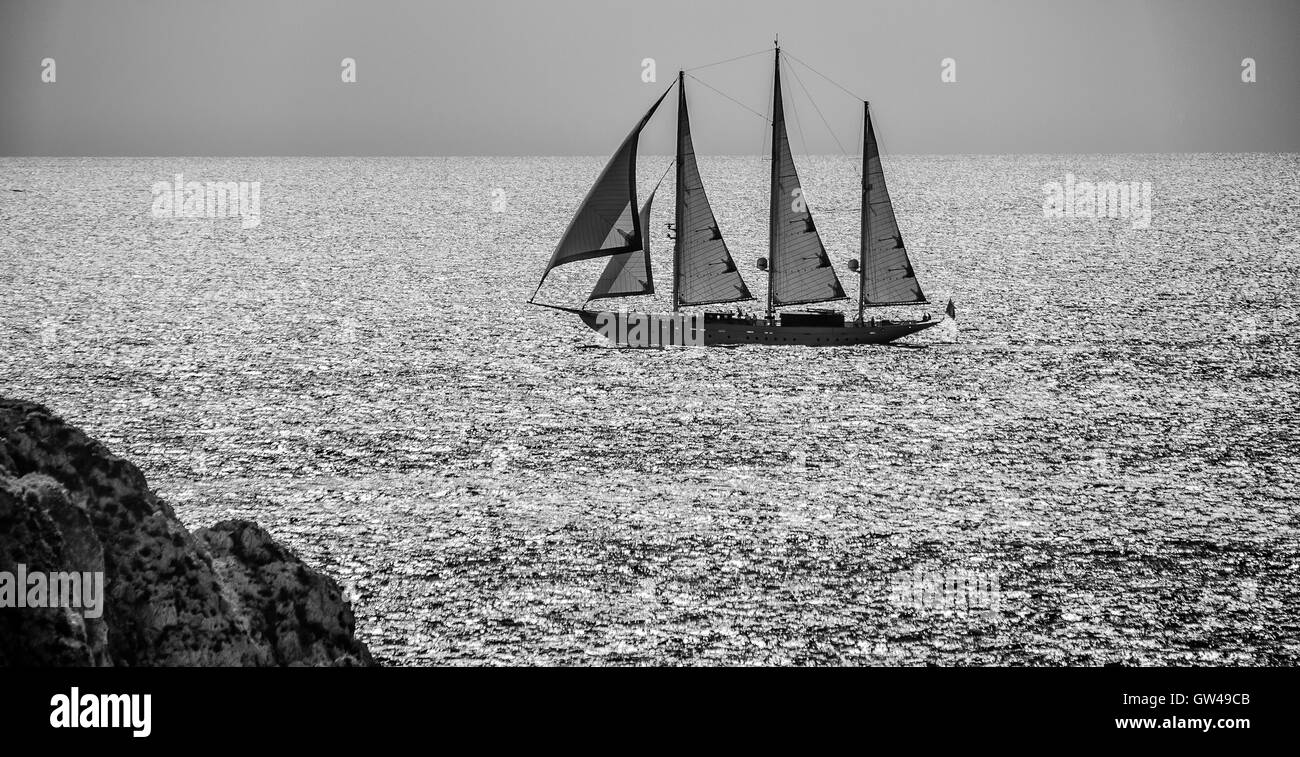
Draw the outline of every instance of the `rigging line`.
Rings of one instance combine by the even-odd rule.
[[[773,93],[774,89],[773,85],[775,76],[775,69],[774,68],[772,74],[769,78],[768,97],[766,111],[769,124],[773,115]],[[769,161],[771,157],[768,148],[768,143],[770,129],[765,127],[762,132],[762,135],[759,154]]]
[[[873,131],[876,137],[876,148],[878,156],[881,160],[882,170],[883,175],[883,158],[886,154],[886,150],[881,146],[885,141],[881,136],[881,129],[874,113],[872,115],[872,125]]]
[[[786,56],[792,59],[838,88],[855,99],[860,102],[866,99],[860,97],[845,87],[829,77],[823,74],[811,66],[792,54],[785,52]]]
[[[841,151],[841,153],[847,156],[848,154],[824,115],[793,67],[790,70],[792,75],[809,101],[812,105]]]
[[[667,167],[659,179],[656,183],[654,189],[652,189],[652,193],[656,192],[669,171],[672,169],[676,162],[675,158],[670,161]]]
[[[770,119],[742,102],[719,90],[706,82],[691,74],[687,74],[688,76],[709,89],[719,94],[748,111],[754,114],[770,124]]]
[[[703,69],[743,59],[770,52],[771,48],[765,49],[751,53],[694,67],[682,69],[687,72]]]
[[[855,144],[855,154],[860,154],[863,152],[864,140],[864,136],[863,131],[865,130],[866,122],[865,112],[863,117],[859,119],[859,127]]]
[[[865,158],[865,140],[866,116],[864,111],[864,115],[858,119],[859,128],[857,132],[854,155]],[[855,175],[862,179],[862,173],[865,169],[865,161],[860,159],[854,162]]]
[[[810,155],[809,151],[807,147],[805,133],[802,127],[797,108],[795,105],[793,96],[793,90],[791,90],[791,97],[789,98],[790,106],[790,110],[795,114],[796,123],[799,133],[804,155]]]

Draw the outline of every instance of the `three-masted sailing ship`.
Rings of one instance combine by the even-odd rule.
[[[776,345],[839,346],[888,342],[942,323],[927,314],[920,321],[865,318],[867,308],[928,305],[909,258],[886,185],[868,101],[863,101],[863,132],[860,250],[848,267],[859,276],[857,319],[846,322],[846,313],[835,309],[778,310],[848,299],[819,235],[799,181],[786,130],[781,81],[781,50],[775,46],[771,126],[771,175],[769,255],[756,261],[768,278],[766,313],[750,315],[736,311],[703,313],[703,345]],[[640,134],[671,90],[671,85],[651,106],[606,165],[578,209],[554,251],[530,303],[578,314],[589,327],[605,332],[612,318],[639,323],[651,316],[635,313],[588,310],[592,300],[654,294],[649,241],[651,210],[657,186],[641,206],[637,204],[636,157]],[[718,305],[754,300],[731,254],[705,192],[692,142],[683,70],[677,75],[678,113],[672,298],[674,314],[686,307]],[[600,257],[609,259],[582,309],[534,302],[548,274],[559,265]],[[627,323],[617,323],[611,333],[628,334]],[[946,313],[955,315],[951,301]]]

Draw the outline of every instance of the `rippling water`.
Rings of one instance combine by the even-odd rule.
[[[574,316],[522,304],[602,159],[0,159],[0,392],[43,402],[139,465],[191,528],[229,517],[250,517],[351,588],[363,638],[385,663],[1295,664],[1300,662],[1296,306],[1300,155],[1148,155],[1144,156],[886,157],[886,171],[918,274],[936,306],[955,298],[960,316],[900,347],[604,350]],[[765,292],[752,260],[766,251],[766,162],[742,157],[701,159],[718,218],[752,290]],[[151,217],[151,186],[179,172],[189,181],[261,181],[261,225]],[[1065,178],[1152,182],[1155,208],[1148,230],[1119,219],[1044,218],[1043,185]],[[857,176],[852,158],[810,158],[801,164],[809,203],[838,266],[856,247]],[[599,263],[555,272],[541,299],[572,305],[582,301]],[[660,191],[655,228],[657,280],[670,282],[662,224],[673,206],[671,189]],[[665,158],[642,158],[643,185],[668,166]]]

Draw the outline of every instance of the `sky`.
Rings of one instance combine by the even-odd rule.
[[[742,0],[475,0],[471,2],[380,0],[0,0],[0,156],[608,155],[679,70],[769,49],[778,33],[786,58],[787,116],[798,153],[856,152],[862,97],[870,100],[877,131],[889,153],[954,154],[1300,151],[1300,3],[1295,0]],[[770,93],[772,60],[769,52],[691,72],[735,101],[687,78],[696,149],[704,154],[760,153]],[[666,100],[641,147],[643,153],[670,154],[676,96]],[[343,58],[356,60],[356,82],[342,82]],[[1256,82],[1242,82],[1242,59],[1254,58]],[[645,58],[654,58],[656,81],[643,82]],[[952,59],[955,82],[941,81],[944,59]],[[42,82],[46,58],[53,58],[55,82]]]

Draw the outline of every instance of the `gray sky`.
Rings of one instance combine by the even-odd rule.
[[[608,154],[681,67],[691,67],[768,48],[775,32],[786,50],[870,101],[887,151],[894,153],[1300,151],[1300,3],[1293,0],[956,0],[949,2],[862,0],[474,0],[470,2],[399,2],[395,0],[0,0],[0,155],[513,155]],[[709,153],[758,153],[765,126],[760,118],[688,79],[697,150]],[[767,109],[771,59],[765,55],[697,71],[697,76],[761,112]],[[848,151],[855,152],[860,104],[805,69],[794,68]],[[786,76],[805,135],[791,134],[797,152],[840,152],[798,83]],[[644,153],[669,153],[674,101],[669,98],[648,135]],[[340,59],[357,59],[357,84],[341,83]],[[656,58],[658,83],[641,82],[641,60]],[[955,58],[957,83],[940,82],[940,61]],[[1242,58],[1257,61],[1257,83],[1241,83]],[[56,59],[57,83],[41,83],[41,60]]]

